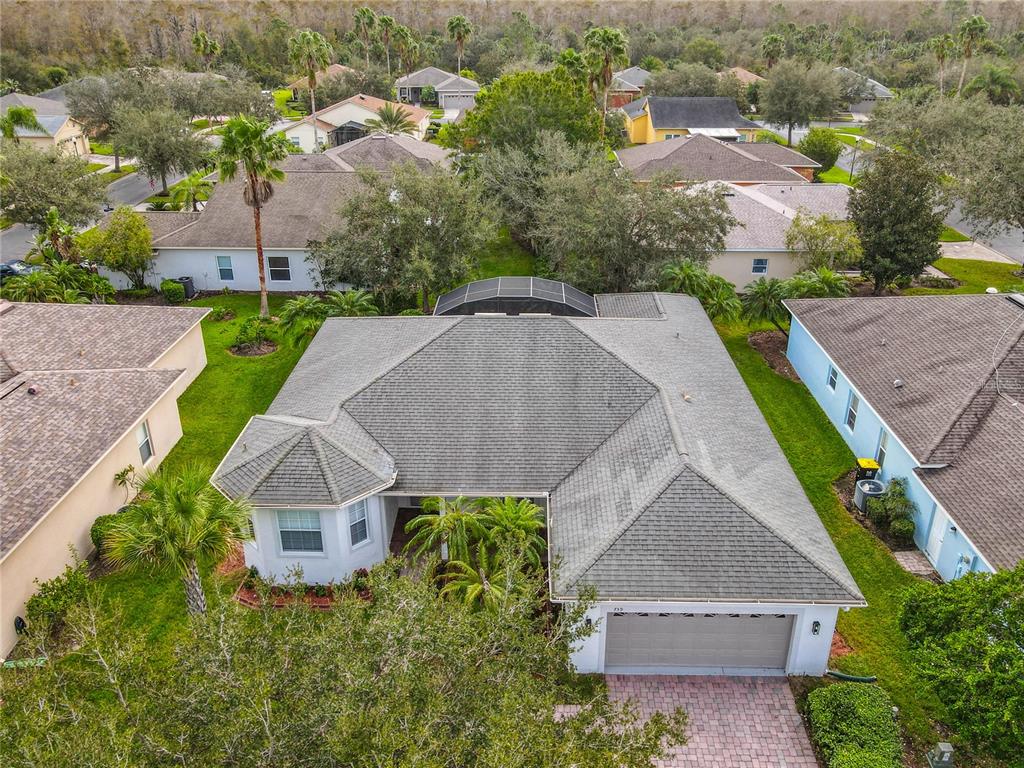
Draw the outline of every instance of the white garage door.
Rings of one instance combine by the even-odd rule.
[[[475,98],[474,94],[467,94],[452,93],[441,95],[440,104],[439,106],[444,109],[470,109],[474,107],[475,103]]]
[[[784,669],[786,665],[794,617],[790,615],[666,614],[608,614],[606,630],[606,668],[726,667],[741,668]]]

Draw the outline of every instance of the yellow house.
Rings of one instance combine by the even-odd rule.
[[[11,93],[0,98],[0,112],[5,114],[9,108],[18,106],[32,109],[41,128],[16,128],[15,135],[20,143],[42,150],[55,149],[65,154],[81,157],[87,156],[91,151],[88,138],[82,125],[68,114],[66,106],[58,101],[17,93]]]
[[[636,144],[647,144],[693,134],[707,135],[723,141],[754,142],[760,126],[740,116],[735,101],[727,97],[667,97],[647,96],[623,107],[627,120],[627,129],[630,142]]]

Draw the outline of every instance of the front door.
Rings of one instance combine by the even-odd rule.
[[[948,527],[948,519],[943,511],[940,507],[936,506],[934,512],[926,546],[926,553],[933,564],[937,562],[946,531]]]

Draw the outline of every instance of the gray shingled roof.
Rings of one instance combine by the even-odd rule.
[[[760,158],[747,150],[753,144],[726,143],[705,135],[690,135],[626,148],[616,151],[616,155],[621,165],[630,171],[635,179],[647,181],[659,174],[669,174],[679,180],[700,182],[715,180],[745,183],[779,181],[793,183],[808,183],[799,173],[780,164]],[[817,165],[805,157],[807,163]]]
[[[846,203],[850,188],[840,184],[761,184],[749,186],[728,186],[725,199],[730,212],[738,223],[726,236],[726,250],[786,250],[786,233],[799,211],[813,215],[825,214],[844,221],[847,217]]]
[[[37,118],[41,116],[57,116],[68,117],[68,111],[64,103],[60,101],[13,92],[0,96],[0,112],[5,113],[11,106],[23,106],[33,109]]]
[[[808,157],[788,147],[783,146],[771,141],[759,142],[747,142],[738,147],[747,153],[767,161],[781,166],[793,168],[821,168],[820,164]]]
[[[601,294],[595,297],[599,316],[607,318],[636,318],[659,319],[664,316],[656,294],[650,293],[627,293],[625,294]]]
[[[917,471],[923,482],[989,561],[995,567],[1011,567],[1024,557],[1024,394],[1024,308],[1002,295],[965,295],[788,301],[787,306],[829,355],[895,435],[922,464],[942,467]],[[899,389],[892,385],[897,378],[903,383]]]
[[[218,485],[250,456],[280,450],[283,455],[309,428],[327,429],[340,418],[351,418],[394,462],[396,475],[392,491],[412,494],[549,495],[550,538],[556,596],[571,596],[581,585],[594,584],[602,596],[695,597],[730,599],[823,600],[857,605],[863,600],[703,310],[688,296],[658,295],[664,319],[517,317],[340,318],[327,320],[267,413],[247,428],[214,477]],[[303,443],[311,495],[324,494],[325,477]],[[692,540],[715,540],[716,554],[695,567]],[[633,309],[622,297],[605,297],[599,302]],[[261,421],[278,422],[269,437]]]
[[[447,167],[451,165],[450,154],[447,150],[432,143],[418,140],[410,136],[379,133],[373,133],[369,135],[327,150],[321,155],[336,161],[342,169],[351,170],[369,168],[383,172],[391,171],[396,164],[412,163],[422,170],[430,170],[438,166]]]
[[[432,86],[439,91],[449,90],[454,91],[479,91],[479,84],[468,78],[464,78],[456,74],[430,66],[398,78],[395,83],[396,87],[415,87]]]
[[[760,129],[758,125],[740,116],[736,103],[733,99],[726,97],[664,97],[651,96],[645,97],[654,127],[658,129],[726,128],[741,129]]]
[[[632,67],[613,73],[613,77],[619,80],[624,84],[631,86],[636,90],[643,89],[652,73],[639,66],[631,66]],[[613,90],[616,89],[613,83]]]

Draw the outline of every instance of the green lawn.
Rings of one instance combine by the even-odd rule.
[[[91,153],[106,156],[111,156],[115,153],[113,153],[112,145],[96,141],[90,141],[90,145]]]
[[[533,256],[512,240],[507,229],[502,229],[497,237],[484,251],[479,258],[479,266],[476,274],[473,279],[483,279],[501,276],[530,276],[534,274],[535,266]]]
[[[900,568],[884,545],[854,520],[838,501],[831,483],[854,466],[855,458],[804,385],[776,375],[747,341],[748,326],[719,326],[720,335],[810,499],[870,605],[866,608],[854,609],[839,616],[839,630],[855,652],[835,661],[837,670],[857,675],[877,674],[880,684],[889,692],[900,709],[901,722],[918,750],[934,743],[938,735],[931,721],[942,718],[941,704],[912,670],[909,649],[897,623],[902,592],[916,580]]]
[[[994,287],[1001,291],[1024,290],[1024,277],[1013,274],[1022,270],[1019,265],[977,260],[942,258],[933,263],[935,267],[961,283],[958,287],[951,289],[927,288],[913,288],[903,291],[904,295],[957,294],[983,293],[988,287]]]
[[[301,117],[305,115],[305,112],[295,109],[288,104],[291,99],[291,91],[288,89],[280,89],[273,93],[276,108],[281,115],[286,118]]]
[[[124,177],[125,176],[135,172],[135,167],[131,165],[121,165],[120,171],[109,171],[104,176],[108,184],[112,183]]]
[[[944,226],[943,230],[939,238],[939,242],[963,242],[970,241],[972,238],[949,226]]]
[[[7,216],[0,215],[0,230],[5,230],[13,225],[13,222],[6,217]]]
[[[850,173],[838,166],[832,166],[834,167],[819,175],[819,179],[823,182],[828,183],[840,183],[849,186],[855,186],[858,177],[854,175],[851,183]]]
[[[207,118],[203,118],[192,121],[190,125],[191,129],[197,131],[202,130],[209,127],[210,123]]]
[[[104,163],[89,163],[86,170],[90,173],[100,170],[108,166]]]

